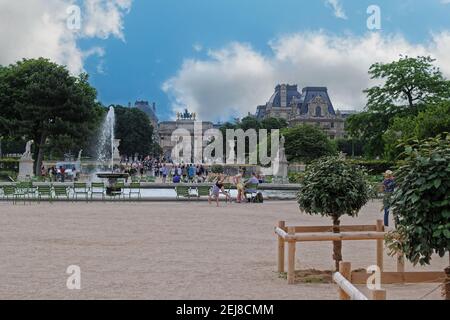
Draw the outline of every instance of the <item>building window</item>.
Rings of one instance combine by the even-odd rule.
[[[331,122],[331,128],[335,128],[335,123],[333,122]]]
[[[321,117],[322,115],[322,110],[320,106],[317,106],[316,109],[315,113],[316,117]]]
[[[335,140],[335,135],[331,135],[330,138],[331,140]]]

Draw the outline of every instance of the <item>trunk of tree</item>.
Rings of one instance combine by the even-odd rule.
[[[35,161],[35,175],[37,176],[41,176],[41,168],[43,160],[44,152],[44,147],[43,149],[46,140],[46,136],[43,134],[42,134],[39,140],[39,142],[36,146],[37,150],[37,155]]]
[[[333,258],[335,261],[335,265],[336,271],[339,271],[339,264],[341,260],[342,262],[342,241],[333,241]],[[333,220],[333,233],[340,233],[340,222],[339,217],[338,215],[334,215],[332,216]]]

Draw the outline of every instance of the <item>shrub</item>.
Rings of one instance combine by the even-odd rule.
[[[223,166],[218,164],[214,164],[213,166],[212,164],[211,171],[212,173],[219,174],[224,172],[224,168]]]
[[[333,221],[333,232],[339,233],[340,217],[344,215],[355,217],[361,208],[366,204],[369,199],[369,188],[366,179],[366,172],[361,168],[351,163],[340,157],[326,157],[308,166],[298,194],[298,201],[301,210],[311,215],[319,215],[331,217]],[[342,245],[340,241],[333,242],[333,258],[336,264],[336,270],[339,266],[339,263],[342,259],[341,249]]]
[[[391,237],[390,245],[391,253],[402,251],[408,260],[415,264],[429,264],[433,253],[437,254],[442,257],[449,252],[450,242],[450,134],[445,137],[440,136],[420,142],[411,142],[405,149],[405,163],[397,172],[397,187],[393,194],[392,201],[393,212],[397,227],[398,240],[392,240],[396,237]]]

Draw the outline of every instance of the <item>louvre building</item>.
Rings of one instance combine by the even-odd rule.
[[[332,140],[333,139],[345,137],[345,128],[344,128],[346,113],[338,111],[335,111],[326,87],[305,87],[300,94],[297,85],[280,84],[276,86],[274,93],[268,102],[264,105],[257,107],[256,117],[261,120],[267,118],[273,117],[286,119],[291,127],[300,124],[308,124],[318,126],[324,130]]]

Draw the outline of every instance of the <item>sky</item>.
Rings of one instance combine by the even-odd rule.
[[[225,121],[255,112],[257,106],[267,102],[278,83],[298,84],[300,88],[307,86],[327,86],[335,108],[343,110],[362,110],[366,101],[362,90],[374,84],[366,72],[372,63],[394,61],[401,55],[432,55],[446,77],[450,77],[450,0],[172,0],[0,0],[0,65],[7,65],[23,58],[45,57],[67,66],[73,74],[89,72],[91,84],[98,90],[98,98],[104,105],[133,103],[137,100],[156,102],[158,117],[162,120],[174,119],[176,112],[187,108],[196,113],[201,120]]]

